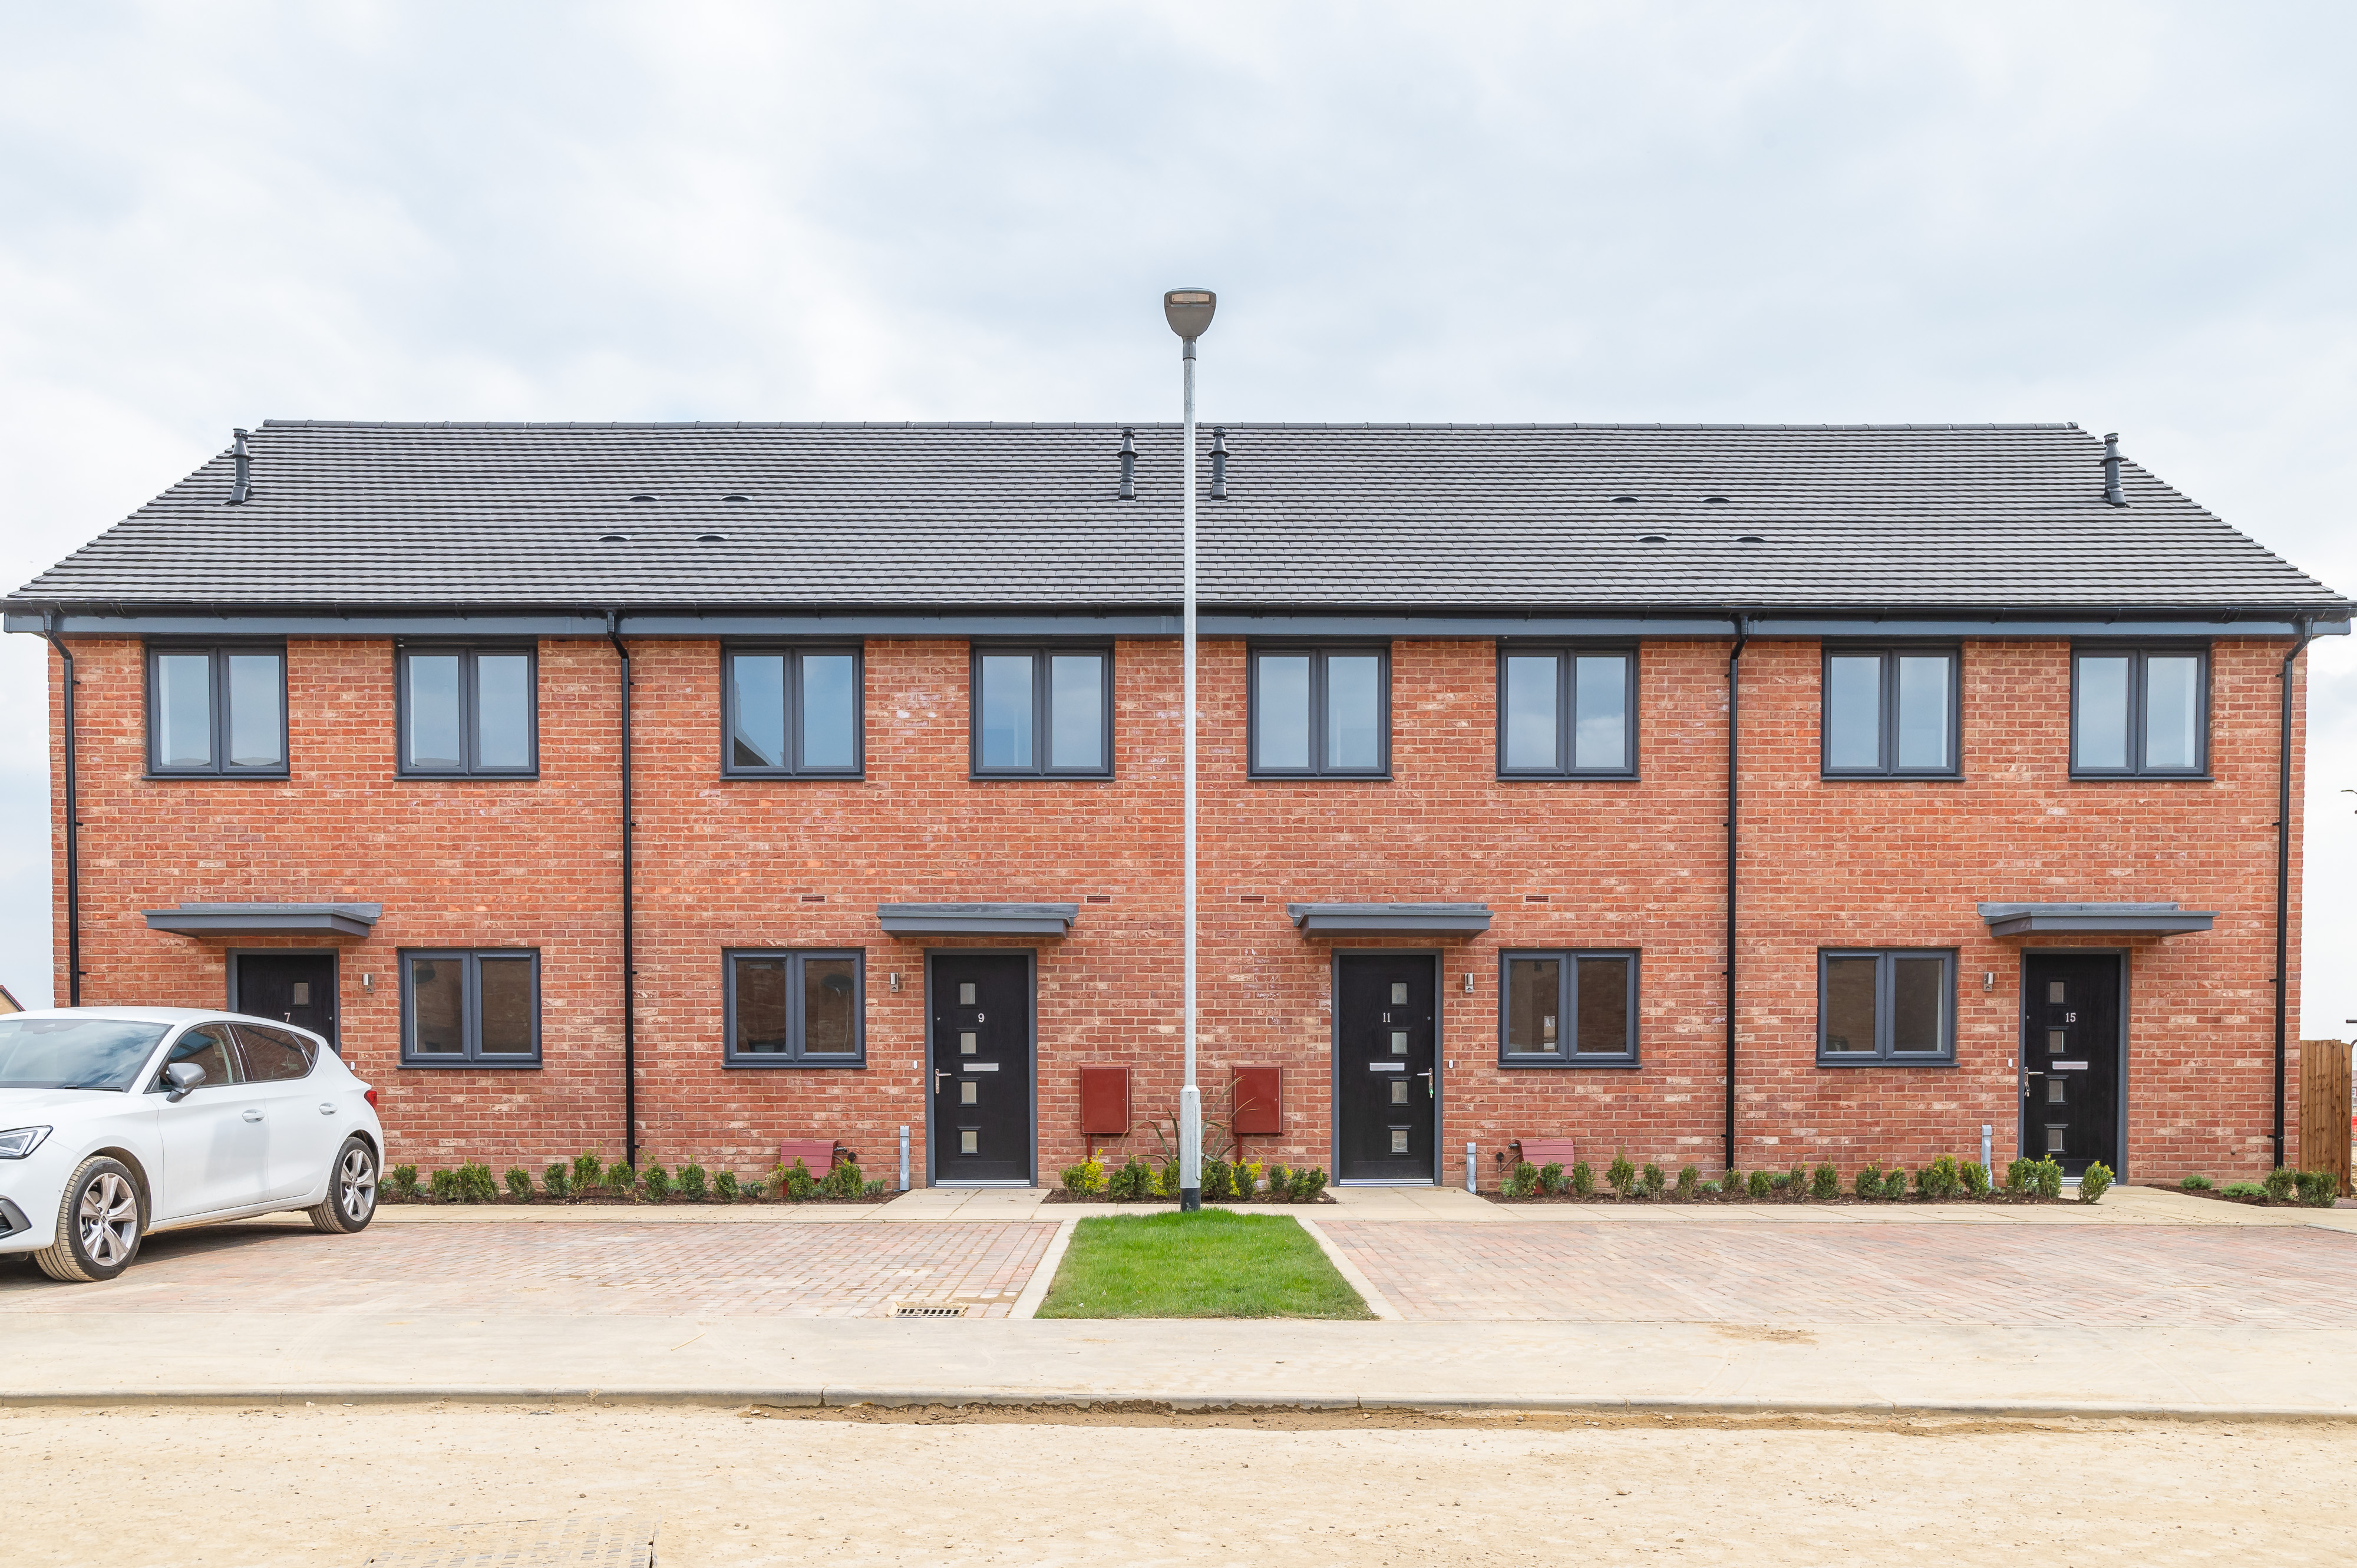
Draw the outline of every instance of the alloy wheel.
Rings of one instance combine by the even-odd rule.
[[[110,1270],[126,1262],[135,1246],[138,1233],[138,1203],[131,1183],[110,1170],[98,1176],[83,1191],[78,1208],[78,1225],[82,1250],[92,1262]]]
[[[338,1171],[338,1201],[347,1219],[356,1223],[364,1220],[372,1210],[376,1180],[374,1162],[363,1149],[355,1148],[346,1151]]]

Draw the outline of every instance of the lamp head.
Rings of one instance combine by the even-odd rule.
[[[1172,330],[1183,339],[1191,342],[1207,330],[1211,322],[1216,306],[1216,295],[1209,289],[1183,288],[1166,292],[1163,302],[1167,320]]]

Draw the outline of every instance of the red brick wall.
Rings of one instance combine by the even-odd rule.
[[[2130,1174],[2251,1176],[2270,1163],[2276,642],[2222,640],[2212,650],[2212,783],[2073,783],[2067,779],[2068,647],[2059,642],[1973,641],[1964,649],[1964,782],[1825,782],[1817,777],[1818,651],[1814,643],[1755,641],[1744,656],[1744,883],[1738,1160],[1744,1167],[1975,1154],[1986,1122],[2005,1158],[2015,1143],[2019,940],[1989,940],[1976,901],[2169,899],[2222,911],[2214,932],[2131,945]],[[634,640],[641,1157],[760,1169],[781,1135],[836,1135],[888,1176],[901,1123],[924,1139],[923,948],[877,927],[879,900],[1078,901],[1073,935],[1038,947],[1041,1176],[1079,1156],[1077,1067],[1128,1062],[1139,1117],[1169,1113],[1178,1088],[1178,647],[1165,641],[1118,644],[1114,781],[969,781],[963,642],[867,643],[867,777],[856,782],[726,780],[718,775],[716,643]],[[1216,1105],[1232,1063],[1285,1067],[1286,1133],[1251,1144],[1252,1158],[1328,1165],[1330,952],[1290,926],[1287,901],[1481,900],[1495,915],[1482,938],[1387,944],[1442,951],[1445,1176],[1458,1182],[1468,1139],[1491,1155],[1520,1133],[1573,1134],[1597,1154],[1718,1169],[1724,1103],[1722,977],[1725,643],[1649,643],[1641,652],[1641,782],[1499,782],[1494,777],[1494,650],[1473,640],[1394,644],[1391,782],[1253,782],[1243,779],[1243,645],[1202,648],[1202,1080]],[[376,899],[387,913],[371,939],[340,943],[347,1054],[379,1085],[396,1160],[530,1164],[621,1146],[616,659],[601,641],[542,643],[542,778],[530,783],[397,781],[388,642],[297,640],[289,646],[291,781],[143,781],[139,646],[80,639],[86,1002],[221,1003],[226,946],[146,931],[139,909],[199,899]],[[445,943],[542,949],[545,1068],[534,1072],[399,1069],[396,950]],[[1629,946],[1643,950],[1642,1070],[1502,1071],[1495,1067],[1499,948]],[[721,1068],[720,950],[741,946],[865,948],[869,1065],[865,1069],[729,1070]],[[1960,950],[1959,1060],[1955,1069],[1818,1069],[1813,1064],[1816,948],[1885,943]]]

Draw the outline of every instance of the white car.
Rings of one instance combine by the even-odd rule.
[[[146,1232],[301,1208],[321,1231],[354,1233],[371,1220],[383,1143],[372,1089],[360,1080],[320,1036],[276,1021],[190,1009],[96,1007],[33,1011],[0,1016],[0,1255],[28,1253],[51,1278],[75,1283],[112,1279],[131,1263]]]

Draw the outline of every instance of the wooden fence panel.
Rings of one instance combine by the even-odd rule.
[[[2330,1169],[2338,1173],[2342,1195],[2352,1194],[2352,1045],[2344,1041],[2302,1041],[2298,1112],[2298,1165],[2306,1170]]]

